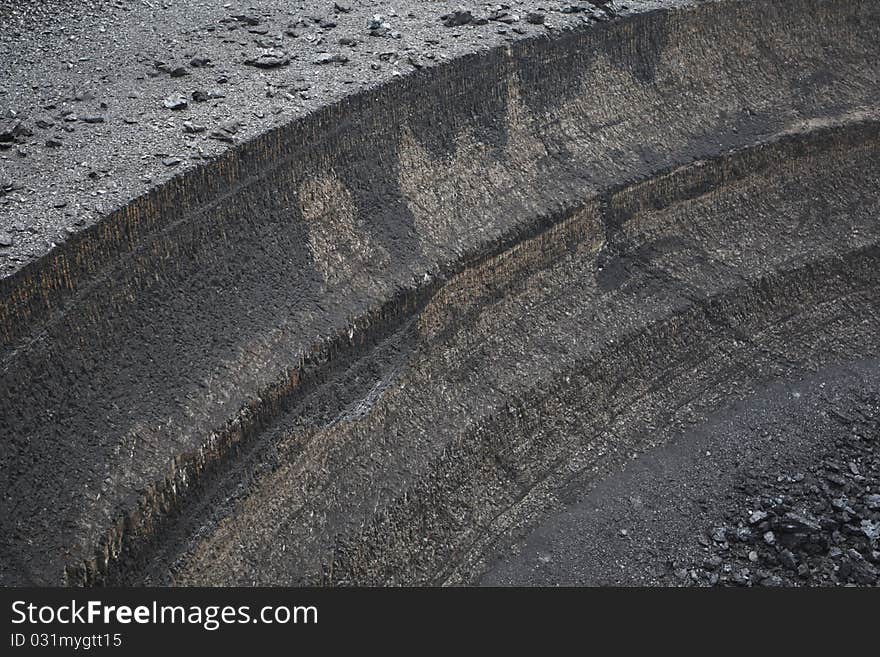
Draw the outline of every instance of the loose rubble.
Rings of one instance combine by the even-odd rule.
[[[230,121],[219,126],[214,130],[209,133],[209,138],[228,143],[233,143],[235,136],[238,132],[241,126],[240,122],[236,121]]]
[[[699,585],[740,586],[822,586],[845,585],[876,586],[880,583],[880,427],[876,420],[841,413],[840,421],[853,425],[849,437],[830,440],[820,460],[804,471],[755,474],[742,484],[738,511],[731,513],[699,539],[707,554],[704,562],[685,570],[685,582]]]
[[[340,53],[335,53],[331,54],[327,53],[319,56],[314,63],[319,65],[323,65],[335,63],[344,64],[350,60],[347,56]]]
[[[32,130],[21,120],[14,117],[8,118],[0,118],[0,149],[10,148],[13,144],[26,144],[27,138],[33,135]]]
[[[441,16],[441,19],[445,27],[456,27],[469,24],[475,19],[469,10],[457,10],[456,11]]]
[[[177,111],[178,110],[186,109],[188,105],[186,98],[179,94],[177,95],[170,96],[163,100],[163,106],[168,109]]]
[[[258,68],[269,69],[288,65],[291,60],[290,56],[283,50],[275,48],[268,48],[256,56],[245,60],[244,64]]]

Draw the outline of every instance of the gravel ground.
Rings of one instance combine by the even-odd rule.
[[[0,277],[8,276],[139,194],[235,144],[301,116],[342,97],[459,56],[515,40],[602,22],[654,7],[681,4],[678,0],[655,1],[550,3],[520,0],[502,4],[434,1],[428,2],[244,0],[225,2],[150,0],[83,2],[79,0],[18,1],[0,0],[0,209]]]
[[[670,442],[647,452],[582,495],[575,491],[564,509],[550,517],[496,560],[481,579],[487,585],[537,584],[719,586],[794,586],[877,585],[880,560],[880,384],[874,359],[844,367],[827,368],[802,379],[774,383],[691,426],[674,429]]]

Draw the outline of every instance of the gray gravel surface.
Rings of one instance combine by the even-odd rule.
[[[683,4],[680,0],[551,3],[520,0],[503,4],[435,1],[357,2],[262,0],[220,2],[155,0],[73,1],[1,0],[0,5],[0,209],[0,278],[11,274],[139,194],[236,144],[345,96],[470,52],[495,47],[514,40],[603,22],[655,7]]]

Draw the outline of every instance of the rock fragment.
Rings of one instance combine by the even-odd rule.
[[[32,136],[33,132],[18,118],[8,118],[6,119],[0,118],[0,145],[7,144],[7,147],[14,143],[21,144],[25,143],[27,138]]]
[[[769,514],[764,511],[759,510],[752,513],[749,519],[749,524],[754,525],[760,523],[768,518]]]
[[[471,23],[475,20],[472,14],[469,10],[462,9],[458,9],[447,14],[442,15],[440,18],[444,27],[457,27],[466,25]]]
[[[245,25],[250,26],[254,26],[259,25],[261,21],[258,17],[252,15],[241,14],[237,15],[233,15],[231,18]]]
[[[168,109],[176,111],[185,109],[189,106],[186,98],[178,94],[167,97],[163,101],[163,106]]]
[[[209,133],[209,138],[228,143],[233,143],[235,135],[239,132],[240,124],[238,121],[229,121],[219,126],[214,130]]]
[[[541,12],[536,11],[527,13],[526,17],[526,21],[531,24],[540,25],[545,23],[545,14]]]
[[[349,58],[343,54],[339,53],[327,53],[320,56],[313,62],[318,65],[324,65],[336,63],[340,64],[344,64],[348,62]]]
[[[507,7],[502,4],[488,14],[488,20],[508,24],[516,23],[519,19],[518,16],[509,12]]]
[[[805,514],[793,512],[787,512],[784,516],[773,523],[774,529],[780,532],[789,533],[805,533],[818,531],[822,528],[815,519]]]
[[[254,57],[245,60],[244,64],[258,68],[269,69],[284,66],[290,64],[290,56],[284,50],[275,48],[269,48]]]
[[[185,121],[183,124],[184,132],[191,134],[196,134],[205,132],[207,130],[206,126],[193,123],[189,121]]]
[[[371,37],[386,37],[391,35],[392,31],[391,25],[386,21],[384,16],[377,14],[372,17],[368,22],[367,26],[368,32]]]

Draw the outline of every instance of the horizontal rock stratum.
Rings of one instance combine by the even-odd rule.
[[[718,405],[720,396],[824,363],[856,361],[878,353],[880,258],[880,3],[854,0],[720,1],[661,6],[456,57],[339,100],[239,144],[143,194],[0,281],[0,482],[0,580],[5,584],[175,583],[180,584],[353,584],[468,583],[479,574],[485,554],[546,511],[565,481],[596,478],[653,442],[651,430],[683,408]]]

